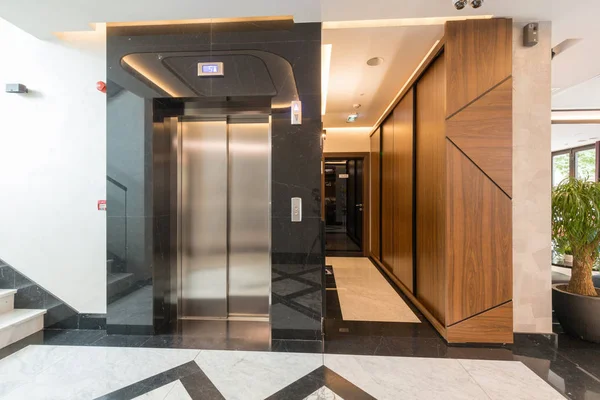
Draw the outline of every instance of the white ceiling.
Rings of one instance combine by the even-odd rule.
[[[332,50],[327,107],[327,112],[323,119],[324,127],[372,127],[376,122],[435,42],[443,35],[443,26],[368,28],[323,30],[323,44],[332,44]],[[346,123],[347,116],[354,111],[353,104],[360,104],[358,120],[350,125]],[[381,65],[373,67],[367,65],[367,60],[374,57],[381,57],[384,61]]]
[[[600,124],[556,124],[552,126],[552,142],[551,146],[553,152],[560,150],[587,145],[600,141]]]
[[[320,0],[221,0],[217,1],[199,0],[171,0],[167,2],[147,0],[105,0],[101,1],[85,0],[0,0],[0,17],[41,38],[50,38],[54,32],[86,30],[90,28],[90,23],[193,19],[283,15],[292,15],[297,22],[371,20],[407,18],[443,17],[490,14],[499,17],[512,17],[518,21],[548,20],[553,22],[553,46],[568,38],[583,38],[582,42],[556,57],[553,63],[553,87],[563,90],[600,75],[600,25],[597,20],[600,10],[600,0],[580,0],[574,3],[561,0],[485,0],[484,6],[476,11],[470,8],[457,12],[449,0]],[[389,87],[385,79],[392,79],[390,87],[402,80],[389,73],[386,78],[380,76],[395,62],[402,66],[401,76],[422,50],[433,33],[433,28],[423,28],[426,38],[417,37],[415,43],[407,38],[414,37],[413,27],[390,32],[390,39],[399,46],[393,55],[391,47],[373,40],[372,32],[364,34],[369,38],[353,38],[358,48],[352,50],[355,60],[333,48],[333,65],[338,63],[337,57],[344,57],[351,72],[344,72],[353,78],[345,83],[350,87],[337,88],[349,94],[360,92],[362,85],[370,82],[382,91]],[[387,54],[385,66],[377,73],[365,69],[366,57],[375,51]],[[597,91],[590,90],[574,99],[580,107],[597,102]],[[376,96],[369,103],[362,101],[366,120],[379,107],[378,102],[385,96]],[[334,100],[327,106],[335,122],[337,113],[347,113],[347,101],[340,105]],[[336,34],[325,31],[324,38],[341,41],[340,47],[346,46],[348,39],[340,39]],[[388,41],[388,36],[382,36],[378,39],[382,42]],[[331,87],[330,95],[340,97]],[[562,99],[569,96],[556,93]]]

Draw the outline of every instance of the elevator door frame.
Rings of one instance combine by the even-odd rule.
[[[270,112],[253,110],[202,108],[192,108],[190,112],[186,109],[185,115],[173,118],[170,123],[176,125],[171,131],[173,135],[172,140],[173,146],[176,187],[172,188],[172,205],[176,207],[176,231],[174,237],[176,244],[176,255],[175,259],[177,275],[177,319],[194,320],[233,320],[270,321],[272,301],[271,288],[271,266],[272,228],[271,224],[272,210],[272,191],[271,187],[272,175],[272,151],[268,152],[267,189],[267,196],[268,200],[267,211],[268,274],[268,303],[266,309],[266,313],[258,315],[247,314],[241,315],[237,314],[231,315],[229,303],[230,286],[229,272],[230,262],[230,230],[231,203],[230,192],[231,174],[230,169],[231,163],[229,147],[230,139],[229,125],[239,123],[267,123],[268,128],[268,148],[272,149],[272,118]],[[188,121],[224,121],[226,126],[227,158],[227,215],[226,224],[227,262],[225,266],[226,272],[225,284],[226,310],[225,316],[201,316],[183,315],[183,282],[182,223],[183,214],[182,209],[182,165],[183,123]]]

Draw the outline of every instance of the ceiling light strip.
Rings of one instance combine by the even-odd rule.
[[[551,120],[552,118],[552,124],[600,124],[600,109],[565,109],[563,110],[553,110]]]
[[[489,19],[493,18],[493,15],[477,15],[475,16],[463,16],[441,17],[417,18],[388,19],[366,20],[336,21],[329,21],[323,22],[322,29],[327,30],[363,28],[401,27],[422,26],[443,25],[449,21],[463,21],[469,19]]]
[[[328,91],[329,85],[330,73],[332,50],[332,44],[322,44],[321,65],[322,69],[321,84],[321,93],[322,97],[321,101],[322,107],[322,115],[324,116],[326,114]]]
[[[410,77],[403,86],[391,102],[382,115],[375,124],[374,127],[370,133],[371,136],[378,127],[379,127],[392,111],[393,109],[400,101],[405,94],[407,89],[414,83],[414,80],[425,65],[440,51],[443,44],[442,40],[437,40],[419,64]]]

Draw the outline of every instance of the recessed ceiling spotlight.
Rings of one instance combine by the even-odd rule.
[[[470,4],[472,8],[476,9],[481,7],[483,5],[484,1],[485,0],[452,0],[452,3],[457,10],[461,10],[465,8],[467,4]]]
[[[457,10],[461,10],[464,9],[467,4],[467,0],[452,0],[452,2],[454,6]]]
[[[372,66],[377,66],[381,65],[384,61],[384,59],[380,57],[373,57],[367,61],[367,65]]]
[[[358,114],[356,113],[352,113],[354,114],[350,114],[347,119],[347,123],[351,123],[355,122],[358,117]]]

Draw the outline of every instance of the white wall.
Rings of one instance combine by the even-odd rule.
[[[370,152],[370,135],[371,128],[352,128],[348,129],[338,128],[327,128],[326,140],[324,142],[324,153],[343,152]]]
[[[0,112],[2,116],[0,128],[0,257],[19,271],[82,313],[106,313],[106,233],[105,213],[97,210],[97,200],[106,198],[106,97],[95,88],[97,81],[105,81],[105,34],[102,25],[97,32],[70,33],[48,42],[41,41],[0,19],[0,52],[3,56],[0,65]],[[8,94],[3,91],[5,83],[23,83],[32,91],[27,95]]]

